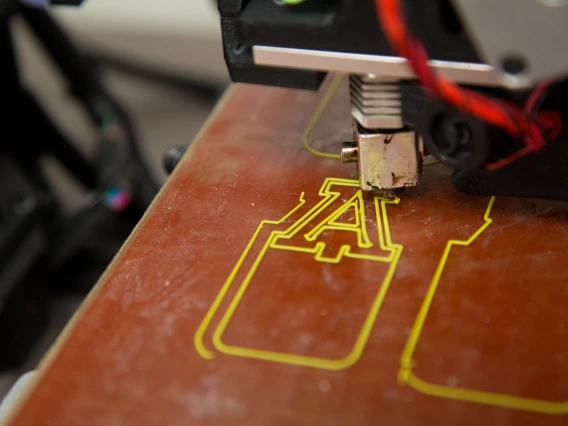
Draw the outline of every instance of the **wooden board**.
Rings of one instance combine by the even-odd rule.
[[[315,156],[302,148],[301,138],[323,94],[244,85],[233,87],[206,130],[187,155],[45,363],[40,381],[11,425],[145,425],[156,424],[227,425],[436,425],[523,424],[568,425],[568,287],[567,283],[568,205],[545,201],[463,196],[450,186],[448,170],[439,165],[427,167],[420,186],[404,192],[398,205],[358,191],[354,166]],[[336,149],[337,142],[351,138],[345,82],[309,136],[315,148],[325,151]]]

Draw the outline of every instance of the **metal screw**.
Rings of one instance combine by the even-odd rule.
[[[358,149],[357,142],[352,141],[348,142],[343,142],[341,146],[341,159],[343,163],[352,163],[357,162],[358,156]]]
[[[187,147],[179,147],[174,147],[170,148],[164,152],[163,158],[163,162],[164,168],[169,175],[175,168],[179,162],[185,152]]]
[[[519,57],[511,56],[512,57],[507,57],[503,60],[501,65],[503,70],[508,74],[515,75],[515,76],[521,74],[526,70],[527,66],[526,61]]]
[[[452,154],[461,147],[464,147],[468,145],[471,139],[471,130],[466,122],[457,118],[453,117],[449,119],[445,119],[442,125],[442,139],[437,141],[440,149],[447,154]]]

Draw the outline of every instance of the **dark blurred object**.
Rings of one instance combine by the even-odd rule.
[[[83,3],[83,0],[20,0],[21,3],[26,6],[40,8],[46,8],[53,5],[57,5],[78,6]]]
[[[87,292],[112,258],[156,194],[158,189],[140,155],[136,134],[127,114],[119,104],[103,87],[98,76],[58,25],[45,10],[23,6],[15,0],[3,2],[0,11],[0,96],[4,113],[0,128],[4,141],[0,148],[0,317],[0,370],[16,367],[22,360],[46,325],[46,301],[49,293],[58,290]],[[68,82],[71,92],[83,106],[101,132],[97,140],[98,154],[95,159],[86,158],[57,127],[35,97],[21,83],[9,25],[15,14],[21,14]],[[42,171],[40,161],[47,155],[56,158],[64,169],[89,192],[81,209],[72,215],[65,213]]]
[[[183,156],[187,149],[187,147],[181,147],[177,146],[179,147],[174,147],[170,148],[164,152],[163,159],[163,164],[165,171],[169,174],[171,174]]]
[[[26,175],[11,158],[0,158],[0,233],[0,340],[3,350],[0,351],[0,371],[17,364],[30,349],[45,328],[47,315],[45,289],[41,286],[35,285],[34,280],[23,280],[47,248],[47,235],[43,224],[48,213],[50,201],[48,195],[30,181]]]
[[[83,2],[83,0],[52,0],[52,4],[55,5],[63,5],[78,6],[82,4]]]

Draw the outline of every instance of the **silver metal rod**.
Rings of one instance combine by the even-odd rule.
[[[412,79],[416,78],[415,74],[405,58],[400,57],[362,54],[277,47],[271,46],[253,46],[254,61],[256,65],[324,71],[341,72],[356,74],[373,74],[383,77],[394,77],[398,79]],[[457,83],[484,86],[501,86],[499,79],[492,66],[485,64],[430,60],[429,65],[441,75]]]

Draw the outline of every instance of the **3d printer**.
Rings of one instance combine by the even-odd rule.
[[[418,185],[425,151],[453,169],[452,183],[459,190],[472,195],[504,195],[568,200],[568,151],[564,142],[568,135],[561,125],[566,112],[565,79],[568,63],[564,50],[568,37],[561,24],[568,21],[568,2],[561,0],[329,0],[219,0],[219,6],[226,61],[233,81],[314,90],[318,88],[327,72],[344,72],[350,75],[351,110],[354,124],[354,140],[342,143],[343,162],[357,162],[361,188],[389,196],[396,195],[405,187]]]

